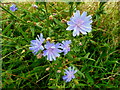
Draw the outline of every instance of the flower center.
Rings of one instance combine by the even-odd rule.
[[[73,76],[70,74],[69,73],[68,78],[71,78]]]
[[[48,49],[52,52],[55,48],[54,46],[53,46]]]
[[[76,24],[79,28],[84,21],[82,20],[78,20],[76,23]]]

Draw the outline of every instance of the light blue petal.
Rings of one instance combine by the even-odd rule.
[[[81,15],[81,19],[84,19],[86,17],[87,13],[88,12],[83,12]]]
[[[92,20],[92,16],[90,15],[86,17],[86,18],[90,20],[91,18]]]
[[[93,29],[90,27],[82,26],[80,27],[82,31],[86,31],[89,32]]]
[[[90,20],[87,20],[83,22],[82,25],[86,24],[90,24],[94,21]]]
[[[30,50],[34,50],[34,47],[29,47]]]
[[[80,11],[78,10],[74,13],[74,17],[79,18],[80,16]]]
[[[70,67],[67,69],[70,71],[73,69]]]
[[[69,71],[65,69],[66,73],[65,71],[65,74],[69,74]]]
[[[72,76],[73,80],[75,77],[73,74]]]
[[[73,25],[75,24],[71,21],[67,21],[67,24],[69,25]]]
[[[77,26],[74,28],[73,35],[74,36],[78,35],[79,37],[79,28]]]
[[[72,81],[71,80],[71,78],[69,78],[65,81],[68,82]]]
[[[36,40],[32,40],[31,43],[36,43]]]
[[[60,54],[56,52],[54,52],[54,54],[56,57],[60,57]]]
[[[65,80],[67,79],[67,75],[66,75],[62,77],[64,81]]]
[[[52,61],[51,53],[50,52],[47,56],[47,60],[48,60]]]
[[[86,31],[85,31],[81,29],[80,28],[80,32],[85,35],[86,33],[87,35]]]
[[[71,25],[73,26],[67,26],[69,27],[65,30],[73,30],[75,27],[75,25]]]
[[[46,50],[43,51],[43,56],[44,56],[48,55],[48,51]]]
[[[76,69],[74,72],[74,75],[77,71]]]
[[[56,55],[55,57],[54,53],[51,53],[51,57],[55,60],[56,60]]]

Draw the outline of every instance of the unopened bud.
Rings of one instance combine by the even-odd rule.
[[[30,23],[32,21],[27,21],[27,23]]]
[[[8,21],[5,23],[8,24]]]
[[[115,79],[112,77],[109,79],[112,81]]]
[[[62,23],[66,23],[68,21],[64,19],[61,20]]]
[[[80,41],[79,45],[82,46],[82,43]]]
[[[45,69],[47,70],[46,71],[50,70],[50,67],[49,67]]]
[[[80,79],[80,77],[77,77],[77,79]]]
[[[57,73],[61,73],[61,70],[57,70]]]
[[[91,14],[92,17],[94,14]]]
[[[46,38],[47,41],[51,41],[51,38],[49,37]]]
[[[34,25],[36,25],[36,22],[34,22]]]
[[[62,67],[67,68],[66,64],[65,66]]]
[[[40,52],[37,56],[37,59],[40,59],[41,58],[43,54],[41,53]]]
[[[68,59],[66,59],[66,62],[68,62]]]
[[[76,58],[75,54],[74,56],[73,54],[73,58]]]
[[[50,78],[51,81],[55,79]]]
[[[49,17],[49,20],[53,20],[53,16],[51,14]]]
[[[21,54],[25,52],[25,50],[22,50]]]

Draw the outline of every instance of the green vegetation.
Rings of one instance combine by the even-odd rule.
[[[1,38],[2,54],[1,61],[2,59],[2,88],[13,88],[17,89],[22,88],[87,88],[85,89],[92,88],[120,88],[120,43],[119,38],[120,40],[120,31],[119,22],[120,18],[118,8],[118,3],[116,2],[86,2],[87,3],[81,2],[70,2],[72,3],[64,2],[47,2],[49,3],[41,2],[23,2],[21,3],[16,3],[18,10],[14,12],[10,11],[9,8],[12,4],[11,3],[5,4],[0,3],[0,7],[2,7],[2,17],[0,22],[2,26],[2,34],[0,34]],[[52,42],[61,42],[64,40],[71,40],[72,42],[70,46],[72,50],[66,54],[68,55],[58,57],[56,61],[51,62],[44,57],[39,57],[34,55],[31,50],[29,50],[30,45],[30,41],[35,39],[41,32],[45,38],[50,37]],[[92,31],[86,35],[81,35],[74,37],[72,35],[73,31],[68,31],[65,29],[69,26],[66,24],[66,20],[69,21],[71,16],[75,10],[80,10],[80,14],[84,11],[88,12],[88,15],[92,15],[92,21],[93,19],[92,27]],[[70,66],[74,67],[79,71],[75,75],[75,79],[72,79],[72,81],[67,83],[63,81],[62,76],[64,76],[64,69],[68,69],[66,68]],[[38,7],[37,9],[32,7],[32,4],[36,4]],[[57,73],[59,69],[61,72]]]

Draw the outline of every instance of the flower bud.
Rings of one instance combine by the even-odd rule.
[[[56,63],[55,65],[57,65]]]
[[[82,43],[80,41],[79,45],[82,46]]]
[[[46,71],[49,71],[50,69],[50,67],[46,68]]]
[[[61,73],[61,70],[57,70],[57,73]]]
[[[50,78],[50,82],[51,81],[55,79]]]
[[[8,26],[8,21],[6,23]]]
[[[41,53],[40,52],[37,56],[37,59],[40,59],[41,58],[43,54]]]
[[[32,23],[35,25],[36,25],[36,22]]]
[[[68,62],[68,59],[66,59],[66,62]]]
[[[73,54],[73,58],[76,58],[75,54],[74,56]]]
[[[51,14],[49,17],[49,20],[53,20],[53,16]]]
[[[51,41],[51,38],[49,37],[46,38],[47,41]]]
[[[27,23],[30,23],[32,21],[27,21]]]
[[[110,80],[113,81],[115,79],[112,77],[110,77]]]
[[[25,52],[25,50],[22,50],[21,54]]]
[[[62,23],[66,23],[68,21],[64,19],[61,20]]]
[[[67,68],[66,64],[64,67],[63,65],[63,68]]]

